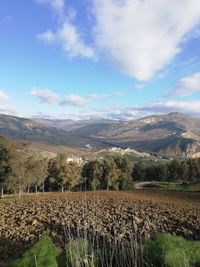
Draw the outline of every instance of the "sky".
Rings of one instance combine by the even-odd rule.
[[[0,113],[25,117],[33,117],[65,119],[81,119],[100,118],[120,120],[129,120],[156,114],[163,114],[173,112],[180,112],[200,118],[200,0],[68,0],[0,0]]]

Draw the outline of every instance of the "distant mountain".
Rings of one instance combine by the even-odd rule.
[[[112,124],[108,127],[99,132],[96,137],[107,142],[124,147],[129,147],[134,148],[138,150],[145,151],[153,151],[163,153],[180,155],[185,156],[191,156],[195,154],[200,156],[200,120],[188,116],[180,113],[171,113],[167,115],[159,115],[146,117],[138,120],[122,122],[118,123],[118,122]]]
[[[78,122],[73,128],[71,123],[68,128],[67,126],[63,127],[65,122],[61,122],[60,120],[52,122],[53,121],[38,119],[29,119],[12,116],[8,115],[0,114],[0,134],[6,136],[11,139],[16,140],[22,140],[29,141],[40,142],[53,145],[60,145],[67,146],[73,148],[78,148],[84,149],[91,141],[91,136],[84,136],[75,131],[74,128],[78,129],[82,127],[87,125],[86,121],[83,121],[83,123]],[[92,147],[97,149],[104,148],[107,146],[98,140],[92,140]],[[88,123],[92,129],[94,124],[88,121]]]
[[[84,126],[93,124],[102,123],[110,123],[114,122],[112,120],[102,119],[96,119],[96,118],[85,120],[79,120],[75,121],[70,119],[48,119],[38,118],[34,118],[33,121],[37,123],[39,122],[40,123],[50,126],[58,128],[66,129],[67,130],[79,128]]]
[[[37,118],[33,118],[35,119],[31,119],[36,123],[41,123],[47,126],[55,127],[58,128],[69,129],[73,128],[73,126],[77,125],[77,122],[69,119],[62,120],[60,119],[49,119]]]
[[[65,120],[30,119],[28,119],[5,115],[0,115],[0,133],[16,140],[23,140],[36,141],[54,145],[62,145],[74,148],[90,148],[99,149],[113,146],[117,146],[125,148],[128,147],[141,151],[150,151],[172,155],[189,156],[200,156],[200,120],[188,116],[180,113],[171,113],[167,115],[158,115],[146,117],[138,120],[126,121],[115,121],[94,119],[81,121]]]

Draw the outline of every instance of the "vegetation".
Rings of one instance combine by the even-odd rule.
[[[60,250],[56,247],[52,241],[48,236],[45,236],[40,240],[34,246],[24,253],[24,254],[21,259],[18,260],[10,264],[10,267],[48,267],[58,267],[58,259],[60,254]]]
[[[190,183],[196,181],[198,182],[200,178],[200,159],[188,159],[187,161],[173,160],[166,162],[145,162],[141,161],[134,164],[125,156],[112,156],[97,160],[87,161],[84,165],[80,166],[73,162],[68,162],[67,158],[67,154],[58,154],[56,157],[49,160],[35,154],[29,152],[23,144],[16,144],[9,142],[5,137],[0,137],[0,186],[1,198],[4,192],[18,194],[20,196],[25,192],[35,192],[37,196],[38,191],[55,191],[86,190],[92,190],[96,189],[105,190],[132,190],[134,181],[149,181],[172,182],[181,182]]]
[[[158,267],[162,266],[165,267],[185,267],[200,266],[200,241],[188,241],[181,237],[175,237],[169,234],[162,235],[158,234],[154,240],[149,240],[145,243],[144,248],[144,259],[147,265],[147,266]]]
[[[139,181],[149,181],[172,182],[176,182],[180,181],[189,182],[199,181],[200,177],[200,158],[196,158],[198,159],[188,159],[187,161],[173,160],[172,160],[167,163],[149,163],[139,162],[134,165],[133,170],[132,176],[134,180]]]
[[[182,191],[200,191],[200,182],[183,182],[179,183],[173,182],[152,182],[151,184],[147,184],[143,186],[144,190],[145,188],[148,189],[148,188],[151,189],[167,190]]]
[[[35,245],[26,252],[24,254],[21,259],[12,263],[9,267],[34,267],[38,266],[43,267],[62,267],[66,266],[71,267],[96,267],[101,266],[130,267],[134,266],[155,267],[188,267],[199,266],[200,262],[200,241],[188,241],[181,237],[173,236],[169,234],[157,234],[153,240],[149,239],[145,241],[143,245],[139,244],[132,240],[115,244],[113,243],[106,243],[102,246],[100,243],[92,242],[87,239],[79,239],[71,240],[66,246],[65,258],[63,257],[61,251],[54,245],[49,237],[45,236]]]

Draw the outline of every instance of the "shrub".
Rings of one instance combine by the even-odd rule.
[[[162,266],[163,267],[187,267],[200,266],[200,241],[188,241],[181,237],[176,237],[169,234],[163,234],[165,235],[157,234],[154,240],[147,240],[144,246],[143,254],[144,260],[147,266],[158,267]]]
[[[12,263],[11,263],[10,267],[58,267],[57,258],[60,255],[59,250],[48,236],[45,236],[40,240],[31,248],[23,254],[22,258]]]

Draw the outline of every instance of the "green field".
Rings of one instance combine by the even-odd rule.
[[[148,189],[149,188],[153,189],[166,190],[183,191],[189,191],[196,192],[200,192],[200,182],[194,182],[190,183],[184,182],[180,183],[168,182],[154,182],[150,184],[144,186],[144,189]]]

